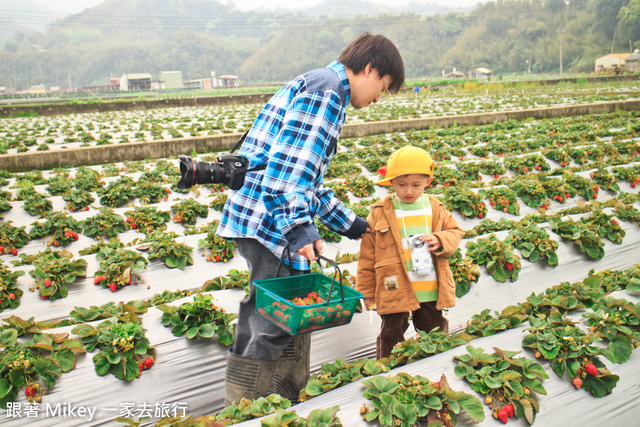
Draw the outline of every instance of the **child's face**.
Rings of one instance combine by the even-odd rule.
[[[404,175],[394,178],[391,183],[398,198],[405,203],[413,203],[423,194],[425,189],[431,182],[433,178],[427,175],[417,174],[411,174],[409,175]]]

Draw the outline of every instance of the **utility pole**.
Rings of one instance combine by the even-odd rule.
[[[68,79],[69,91],[70,93],[72,89],[70,77],[70,73],[68,70]]]
[[[562,34],[564,31],[563,29],[559,29],[558,31],[559,35],[559,46],[560,66],[560,75],[562,78],[563,74],[563,55],[562,38]]]

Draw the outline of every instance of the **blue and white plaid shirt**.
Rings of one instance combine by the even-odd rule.
[[[294,254],[297,250],[321,238],[313,220],[316,215],[329,229],[351,238],[359,238],[367,228],[366,221],[358,217],[334,196],[334,191],[323,186],[324,174],[331,159],[335,153],[340,132],[345,120],[346,110],[350,100],[350,87],[344,64],[334,61],[325,68],[311,71],[294,79],[278,91],[266,105],[252,126],[239,152],[249,160],[249,168],[262,167],[266,169],[246,173],[244,187],[237,191],[231,191],[224,209],[217,235],[226,238],[254,238],[282,259],[284,250],[288,245],[292,256],[294,269],[303,270],[310,268],[306,258]]]

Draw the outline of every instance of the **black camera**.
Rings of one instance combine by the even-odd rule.
[[[228,153],[221,153],[214,162],[195,161],[187,156],[179,156],[180,165],[181,178],[177,185],[177,189],[184,190],[198,184],[226,184],[231,190],[238,190],[242,187],[247,170],[248,160],[244,157],[240,155]]]

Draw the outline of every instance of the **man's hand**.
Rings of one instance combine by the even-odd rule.
[[[295,253],[306,258],[310,261],[314,261],[318,259],[314,250],[314,245],[318,254],[323,254],[323,246],[322,241],[319,239],[312,244],[308,244]]]

